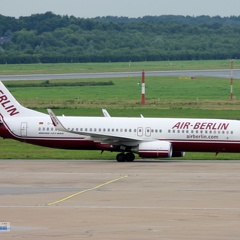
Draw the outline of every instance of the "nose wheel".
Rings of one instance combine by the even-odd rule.
[[[118,162],[130,162],[134,161],[135,157],[135,156],[134,154],[130,152],[131,153],[125,153],[127,154],[121,153],[117,154],[116,159]]]

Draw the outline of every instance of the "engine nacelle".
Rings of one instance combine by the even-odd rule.
[[[184,157],[185,156],[185,152],[173,151],[172,153],[172,157]]]
[[[166,141],[149,141],[151,142],[146,142],[140,143],[138,147],[136,147],[132,148],[132,151],[139,154],[140,157],[147,158],[168,158],[172,156],[172,145],[170,142]]]

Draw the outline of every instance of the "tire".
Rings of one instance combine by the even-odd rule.
[[[134,154],[130,152],[131,153],[127,153],[125,156],[125,160],[128,162],[130,162],[134,161],[135,157],[135,155]]]
[[[124,153],[119,153],[118,155],[117,153],[116,160],[119,162],[125,162],[126,159],[124,158],[126,158]]]

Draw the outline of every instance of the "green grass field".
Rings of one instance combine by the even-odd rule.
[[[91,86],[77,87],[73,86],[47,87],[14,87],[15,82],[4,82],[11,85],[9,89],[20,103],[27,107],[46,112],[46,108],[52,108],[58,114],[81,116],[102,116],[101,108],[106,108],[112,116],[126,116],[133,117],[142,114],[146,117],[187,117],[240,119],[240,81],[234,81],[234,95],[237,100],[229,101],[230,91],[230,80],[226,79],[200,77],[196,79],[186,80],[182,80],[177,77],[150,77],[146,76],[146,104],[141,106],[141,88],[140,86],[141,78],[132,78],[134,77],[101,80],[97,79],[56,80],[52,81],[62,82],[91,81],[112,81],[115,85],[105,86]],[[116,153],[105,152],[101,155],[99,151],[72,151],[52,149],[29,145],[11,140],[0,140],[0,158],[5,159],[115,159]],[[59,64],[53,65],[37,64],[35,65],[0,65],[0,74],[47,73],[57,73],[76,72],[78,64]],[[155,70],[159,67],[167,66],[167,62],[159,63],[157,62],[147,63],[136,63],[135,69],[133,69],[135,63],[131,63],[131,67],[126,63],[86,64],[82,67],[83,71],[114,71],[124,71],[131,68],[131,71],[140,70],[144,68],[150,70]],[[206,68],[211,69],[228,68],[229,61],[191,61],[189,62],[175,62],[167,67],[178,69],[197,69],[204,69],[204,63]],[[220,154],[216,156],[212,153],[187,153],[185,157],[180,159],[240,159],[240,154]],[[110,68],[106,67],[113,64],[116,67]],[[22,83],[29,83],[29,81],[22,81]]]
[[[146,98],[147,104],[143,106],[140,104],[141,98],[141,78],[135,78],[129,77],[125,78],[107,79],[107,81],[112,81],[114,85],[104,86],[91,86],[77,87],[73,86],[47,87],[40,87],[36,88],[30,87],[14,87],[15,82],[5,82],[11,86],[10,89],[16,98],[25,106],[36,109],[41,108],[47,108],[60,109],[65,108],[69,114],[82,115],[81,108],[85,112],[93,111],[93,115],[99,113],[94,113],[93,109],[98,110],[102,108],[106,108],[114,110],[117,109],[116,116],[127,115],[127,110],[131,110],[133,116],[138,116],[140,111],[144,111],[148,116],[161,117],[159,110],[173,110],[166,116],[173,116],[178,117],[177,114],[173,115],[176,110],[189,110],[183,113],[190,117],[202,117],[203,111],[198,116],[191,110],[239,110],[240,103],[238,99],[240,95],[240,81],[235,81],[234,86],[234,91],[235,101],[230,101],[230,80],[224,79],[201,77],[189,80],[182,80],[177,77],[146,77]],[[59,82],[65,82],[88,81],[90,80],[59,80]],[[104,81],[97,79],[91,79],[92,82]],[[76,114],[72,109],[79,109]],[[233,118],[232,114],[224,117]],[[56,80],[50,82],[56,82]],[[215,117],[214,115],[209,117]]]

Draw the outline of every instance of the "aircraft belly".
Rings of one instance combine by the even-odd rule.
[[[54,148],[68,149],[91,150],[96,150],[97,148],[94,142],[92,141],[85,140],[79,139],[65,139],[61,138],[63,139],[25,139],[24,141],[32,144],[37,145]]]
[[[209,142],[193,141],[195,142],[188,141],[182,142],[172,142],[174,152],[175,151],[195,152],[239,152],[240,146],[240,141],[218,142]]]

